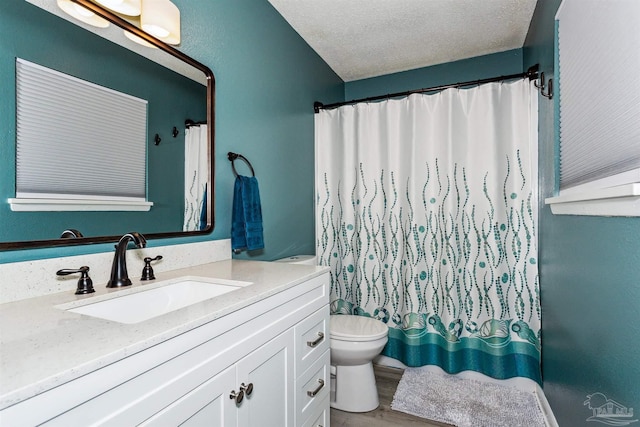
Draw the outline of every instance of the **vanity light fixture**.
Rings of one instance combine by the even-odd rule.
[[[113,11],[124,15],[131,16],[139,16],[141,13],[141,0],[93,0],[97,3]]]
[[[177,6],[169,0],[91,0],[103,7],[117,13],[131,17],[139,17],[139,24],[137,19],[128,21],[137,26],[147,33],[168,44],[175,45],[180,44],[180,12]],[[58,6],[68,14],[85,23],[94,26],[104,28],[109,26],[109,22],[73,0],[57,0]],[[154,48],[155,46],[135,34],[125,31],[125,36],[131,40],[146,47]]]
[[[140,19],[141,26],[144,31],[169,44],[176,45],[180,43],[180,12],[177,6],[169,0],[142,0],[142,5]]]
[[[70,0],[57,0],[57,5],[65,12],[71,16],[89,25],[101,28],[105,28],[109,26],[109,22],[93,13],[93,12]]]

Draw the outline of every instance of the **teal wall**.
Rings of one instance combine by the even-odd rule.
[[[183,41],[180,49],[213,69],[217,81],[216,94],[215,229],[210,236],[154,241],[151,245],[229,238],[233,179],[226,153],[233,150],[248,156],[256,171],[262,196],[266,249],[254,258],[271,259],[296,253],[314,252],[313,223],[313,101],[332,102],[424,87],[518,72],[537,62],[548,75],[553,69],[554,14],[561,0],[539,0],[524,49],[344,84],[299,37],[265,0],[173,0],[181,8]],[[636,353],[640,350],[640,247],[640,219],[566,216],[554,216],[545,205],[541,209],[539,235],[543,324],[543,377],[545,393],[561,426],[585,425],[590,412],[583,404],[587,394],[600,392],[628,407],[640,407],[640,364]],[[554,186],[555,142],[553,102],[540,99],[539,117],[540,199],[552,194]],[[0,252],[0,262],[6,262],[113,250],[110,244],[82,247]],[[0,137],[6,142],[8,130],[0,129]]]
[[[638,356],[640,349],[640,229],[640,218],[618,218],[553,215],[548,207],[542,205],[540,213],[540,279],[541,283],[543,379],[545,393],[560,426],[583,426],[592,424],[585,420],[593,414],[583,403],[589,394],[599,392],[625,406],[635,408],[636,416],[640,407],[640,364]],[[524,67],[538,62],[548,76],[554,68],[554,17],[561,0],[539,0],[524,48]],[[539,164],[541,200],[552,195],[555,187],[555,126],[554,103],[540,97],[539,112]]]
[[[232,192],[234,177],[225,154],[229,151],[241,153],[251,161],[259,181],[265,232],[265,249],[254,254],[240,254],[238,258],[273,259],[297,253],[313,253],[315,249],[313,207],[313,144],[313,102],[319,99],[329,103],[343,100],[344,83],[265,0],[173,0],[181,10],[182,42],[178,49],[213,69],[216,79],[215,203],[215,228],[212,234],[193,238],[166,239],[149,242],[153,246],[230,238]],[[89,253],[113,251],[112,243],[80,247],[56,248],[0,252],[0,262],[6,262]],[[0,129],[3,145],[8,139],[5,129]],[[249,173],[241,164],[237,161],[239,173]]]
[[[55,239],[67,228],[79,229],[85,236],[113,235],[122,229],[120,224],[126,223],[132,229],[143,233],[181,230],[183,225],[184,163],[184,131],[175,139],[169,135],[173,126],[183,129],[185,118],[201,120],[206,117],[206,87],[165,68],[24,1],[11,0],[0,3],[0,79],[4,82],[0,91],[0,128],[5,130],[0,141],[0,200],[15,197],[15,57],[21,58],[72,76],[140,98],[148,101],[148,198],[155,206],[148,212],[12,212],[7,203],[0,203],[0,242],[31,240]],[[73,174],[73,166],[84,161],[79,159],[69,159],[69,173]],[[163,135],[163,143],[157,146],[152,141],[156,133]]]
[[[390,93],[394,93],[460,82],[464,82],[505,75],[522,73],[522,48],[507,51],[438,65],[351,82],[345,83],[345,99],[349,100],[363,98]]]

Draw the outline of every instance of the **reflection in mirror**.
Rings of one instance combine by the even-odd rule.
[[[114,241],[125,232],[135,230],[150,238],[174,237],[210,232],[213,227],[212,164],[213,142],[213,75],[208,68],[87,0],[74,0],[89,7],[112,24],[108,29],[119,38],[116,43],[128,44],[126,48],[95,34],[103,29],[86,29],[69,22],[50,0],[0,2],[0,77],[4,79],[0,103],[0,128],[7,130],[0,134],[0,250]],[[8,200],[16,197],[16,135],[22,129],[16,129],[16,94],[15,77],[17,57],[71,76],[148,101],[148,111],[146,135],[146,164],[139,165],[146,172],[147,198],[153,205],[148,212],[84,211],[80,208],[68,211],[25,212],[11,210]],[[157,48],[145,48],[124,38],[123,27]],[[82,164],[83,158],[66,159],[69,174],[73,173],[74,165]],[[187,119],[207,124],[185,127]],[[60,239],[66,230],[77,230],[79,235],[66,235]],[[42,145],[54,143],[52,136],[41,141]],[[41,8],[52,8],[51,13]],[[197,174],[203,177],[198,183]]]

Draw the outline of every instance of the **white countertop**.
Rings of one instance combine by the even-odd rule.
[[[94,282],[96,293],[78,296],[69,291],[4,304],[0,304],[0,409],[4,408],[69,381],[237,310],[317,276],[326,271],[325,267],[251,261],[228,260],[167,272],[155,270],[156,280],[149,282],[133,281],[133,286],[119,289],[107,289],[104,283]],[[55,306],[107,295],[119,292],[132,292],[165,280],[182,276],[197,276],[251,282],[250,285],[199,303],[135,324],[118,323],[65,311]]]

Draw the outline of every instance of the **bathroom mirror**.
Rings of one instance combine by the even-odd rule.
[[[209,233],[213,228],[214,75],[210,69],[174,48],[150,36],[131,23],[88,0],[73,0],[111,23],[108,28],[91,27],[66,16],[53,0],[13,0],[0,3],[0,77],[3,81],[0,93],[0,250],[75,245],[114,241],[126,232],[139,231],[148,239],[179,237]],[[147,199],[154,204],[148,212],[94,211],[73,211],[17,212],[11,210],[8,199],[16,197],[16,100],[15,67],[16,58],[21,58],[54,70],[148,100],[146,163],[147,187]],[[182,231],[185,207],[185,120],[207,125],[206,139],[208,144],[207,165],[206,208],[198,231]],[[144,47],[123,36],[125,29],[148,43]],[[68,229],[80,230],[82,238],[59,238]],[[83,159],[68,159],[69,173],[73,173],[74,165]]]

